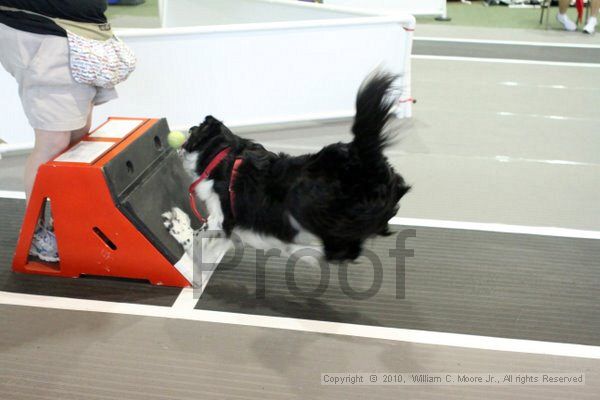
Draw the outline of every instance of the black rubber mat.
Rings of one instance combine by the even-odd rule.
[[[0,291],[16,292],[20,293],[119,302],[167,306],[171,306],[180,292],[179,288],[153,286],[148,283],[104,278],[81,278],[77,279],[13,273],[11,269],[11,264],[25,208],[25,202],[21,200],[1,199],[0,204],[0,217],[3,221],[0,225]]]
[[[230,261],[231,253],[216,271],[197,307],[203,309],[426,330],[596,345],[600,345],[600,306],[600,240],[590,240],[429,228],[414,228],[416,237],[407,239],[405,267],[393,257],[397,236],[370,242],[368,246],[370,259],[362,257],[359,262],[343,267],[333,264],[319,268],[300,262],[286,270],[287,258],[271,257],[265,260],[255,249],[247,248],[235,267]],[[104,279],[75,279],[16,274],[9,269],[24,209],[24,201],[2,199],[0,205],[0,291],[168,306],[172,305],[180,291],[176,288],[158,287],[144,283]],[[264,273],[257,273],[257,254],[260,265],[264,265]],[[320,285],[322,292],[314,295]]]
[[[596,48],[585,48],[554,46],[534,46],[530,45],[478,43],[453,41],[420,40],[415,37],[413,47],[413,54],[418,55],[448,56],[459,57],[490,58],[526,60],[535,61],[563,62],[580,63],[600,63],[600,49]]]
[[[264,279],[256,271],[256,250],[246,249],[240,263],[235,267],[226,259],[216,272],[196,308],[203,309],[343,322],[382,326],[548,341],[600,345],[600,240],[590,240],[430,228],[415,228],[416,237],[408,239],[406,249],[414,249],[414,256],[406,259],[404,280],[395,258],[388,257],[395,247],[396,236],[371,242],[369,248],[382,265],[381,284],[372,297],[360,298],[348,290],[344,291],[341,282],[347,282],[352,290],[367,292],[372,285],[376,268],[364,258],[359,259],[360,263],[343,267],[347,272],[347,278],[339,279],[339,267],[331,264],[329,273],[330,279],[323,293],[315,297],[303,295],[297,289],[307,292],[318,289],[326,269],[299,264],[294,269],[294,279],[286,278],[286,258],[270,258],[266,263]],[[406,292],[402,298],[402,280]],[[400,284],[396,285],[398,267]]]

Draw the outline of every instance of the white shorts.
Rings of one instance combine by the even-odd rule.
[[[75,82],[71,75],[69,64],[69,51],[67,38],[53,35],[43,35],[17,30],[0,23],[0,62],[9,73],[16,79],[23,108],[31,126],[35,129],[41,129],[51,131],[70,131],[79,129],[85,126],[93,107],[118,97],[115,88],[105,89]]]

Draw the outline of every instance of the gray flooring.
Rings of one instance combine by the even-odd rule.
[[[594,360],[465,349],[250,327],[235,327],[218,324],[121,315],[4,306],[0,306],[3,328],[0,333],[0,398],[4,400],[54,399],[69,400],[116,399],[120,400],[255,399],[527,399],[596,399],[600,389],[600,361]],[[320,385],[320,374],[330,372],[576,372],[586,374],[585,386],[391,386],[333,387]]]
[[[0,190],[13,191],[24,191],[23,181],[24,169],[27,156],[26,154],[19,154],[17,155],[5,155],[0,158]]]
[[[534,46],[530,45],[500,44],[496,44],[492,46],[488,43],[458,42],[439,41],[431,40],[421,40],[417,37],[414,42],[413,49],[413,54],[418,55],[428,55],[458,57],[471,57],[505,59],[560,62],[591,63],[600,63],[600,48],[579,48],[547,45],[547,44]]]

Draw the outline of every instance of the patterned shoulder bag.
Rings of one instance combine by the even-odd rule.
[[[26,10],[0,6],[0,10],[22,12],[35,15],[52,20],[66,31],[69,48],[69,61],[71,73],[76,82],[104,88],[111,88],[123,81],[136,69],[136,58],[132,50],[113,33],[109,23],[102,24],[84,23],[50,17]]]

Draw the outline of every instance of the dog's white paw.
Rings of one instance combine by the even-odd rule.
[[[172,209],[172,213],[175,219],[179,221],[179,223],[188,226],[192,225],[191,224],[190,218],[184,211],[177,207],[173,207]]]
[[[163,219],[163,224],[167,230],[170,230],[172,228],[173,224],[172,220],[173,218],[172,212],[170,211],[165,211],[161,216]]]
[[[188,215],[180,209],[176,207],[174,207],[169,211],[162,213],[163,224],[176,241],[181,244],[186,252],[192,252],[194,233],[190,223],[190,219]]]

